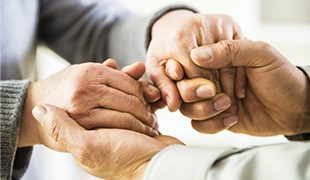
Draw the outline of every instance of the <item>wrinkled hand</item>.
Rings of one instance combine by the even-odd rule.
[[[230,127],[229,130],[240,133],[263,136],[284,134],[282,135],[291,135],[301,133],[310,132],[309,109],[310,103],[310,98],[309,79],[303,72],[290,63],[290,62],[271,46],[262,42],[255,42],[248,40],[233,40],[231,41],[222,41],[213,45],[199,47],[200,50],[205,52],[208,58],[196,56],[192,61],[198,66],[209,69],[218,69],[228,66],[244,68],[247,81],[245,89],[246,96],[242,99],[238,99],[236,109],[236,113],[239,119],[238,123]],[[214,133],[226,128],[225,123],[233,122],[230,117],[224,118],[221,116],[212,116],[215,110],[213,102],[204,101],[196,104],[196,106],[182,112],[186,115],[193,118],[192,125],[196,130],[206,133]],[[185,89],[197,86],[197,82],[192,81],[184,82],[183,87],[189,86],[180,90],[180,94],[193,93]]]
[[[137,63],[123,69],[122,72],[116,69],[118,64],[113,60],[108,60],[102,64],[96,63],[88,63],[77,65],[73,65],[53,75],[45,80],[34,83],[30,86],[25,103],[22,117],[21,134],[29,131],[33,131],[28,133],[33,138],[28,138],[27,134],[19,138],[20,146],[32,145],[34,142],[25,142],[26,138],[35,140],[34,144],[40,142],[51,147],[48,141],[44,143],[44,139],[36,139],[37,135],[33,129],[37,129],[38,133],[44,133],[33,121],[33,117],[30,112],[35,105],[45,103],[55,105],[66,110],[71,117],[77,120],[80,125],[87,129],[91,129],[103,127],[108,128],[119,128],[132,130],[152,136],[158,135],[156,117],[149,107],[145,100],[144,95],[149,100],[159,99],[160,92],[148,82],[144,81],[136,81],[144,74],[145,66],[141,63]],[[32,124],[32,128],[22,128],[28,127]],[[61,147],[53,147],[57,149],[61,149]],[[148,90],[151,86],[152,91]]]
[[[166,136],[159,136],[155,139],[145,135],[132,131],[117,129],[106,129],[86,130],[78,124],[63,110],[54,106],[48,105],[38,105],[33,110],[33,114],[42,126],[45,131],[52,137],[55,142],[63,145],[66,151],[70,152],[75,158],[84,170],[93,175],[101,178],[122,180],[123,179],[142,179],[143,174],[148,162],[158,152],[170,144],[181,144],[183,143],[174,138]]]
[[[188,78],[203,77],[208,79],[214,82],[218,82],[219,72],[216,70],[209,71],[204,68],[200,68],[193,63],[190,54],[191,49],[204,45],[214,43],[223,40],[239,39],[242,38],[242,33],[237,23],[230,17],[223,15],[204,15],[185,10],[177,10],[168,13],[158,20],[152,27],[152,38],[148,49],[146,62],[147,68],[147,72],[153,82],[161,91],[163,100],[166,102],[170,111],[175,111],[181,106],[182,102],[176,86],[173,80],[181,80],[184,76]],[[227,91],[231,97],[235,97],[233,88],[232,90]],[[219,84],[215,84],[219,92],[221,88]],[[229,73],[236,70],[229,68]],[[227,74],[224,67],[222,73]],[[182,68],[184,68],[184,74]]]

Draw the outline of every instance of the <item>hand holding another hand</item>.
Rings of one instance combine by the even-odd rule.
[[[120,129],[111,129],[103,128],[92,130],[87,130],[82,127],[63,110],[51,105],[38,105],[33,110],[33,114],[44,130],[55,142],[62,145],[67,152],[71,153],[85,171],[93,175],[101,178],[123,180],[131,179],[134,180],[142,179],[143,174],[148,162],[158,152],[170,144],[181,144],[183,143],[174,138],[166,136],[159,136],[152,138],[143,134],[131,131]]]
[[[158,135],[156,117],[146,101],[145,98],[149,101],[157,100],[160,96],[160,92],[156,88],[146,81],[138,80],[144,74],[145,68],[144,64],[140,63],[136,63],[123,69],[122,71],[117,70],[117,65],[115,61],[110,59],[101,64],[97,63],[88,63],[77,65],[73,65],[53,75],[45,80],[34,83],[30,86],[24,107],[21,125],[21,134],[19,142],[19,146],[25,146],[40,143],[57,150],[63,150],[63,147],[52,141],[46,133],[35,121],[31,113],[32,108],[36,105],[44,103],[48,103],[62,108],[85,129],[108,128],[112,128],[129,129],[152,136]]]
[[[224,40],[241,39],[242,35],[241,31],[238,25],[231,17],[224,15],[205,15],[185,10],[176,10],[166,14],[157,21],[152,28],[152,37],[148,49],[146,62],[147,72],[154,84],[160,89],[162,96],[170,111],[175,111],[181,106],[182,102],[181,98],[174,81],[180,80],[184,77],[191,78],[203,77],[214,82],[218,82],[219,73],[226,74],[227,78],[231,78],[231,73],[236,71],[237,77],[242,77],[243,71],[242,69],[236,70],[233,68],[228,68],[228,73],[225,72],[225,67],[221,73],[217,70],[207,70],[204,68],[198,66],[194,64],[190,55],[191,50],[200,46],[215,43]],[[233,99],[235,91],[229,86],[224,89],[231,98],[234,105],[235,100]],[[215,83],[217,91],[221,91],[221,85]],[[243,80],[237,80],[237,82],[243,82]],[[242,83],[238,86],[242,87]]]
[[[181,112],[193,119],[192,125],[196,130],[206,133],[214,133],[227,128],[234,132],[242,133],[261,136],[278,135],[289,135],[310,132],[309,109],[310,103],[310,90],[309,79],[302,71],[297,68],[271,46],[262,42],[255,42],[248,40],[233,40],[231,41],[222,41],[213,45],[199,47],[200,51],[204,51],[205,55],[194,54],[193,61],[196,65],[207,69],[220,69],[228,66],[244,68],[247,81],[245,88],[245,97],[241,99],[237,99],[235,112],[238,118],[238,123],[232,126],[227,127],[226,124],[231,120],[230,117],[222,118],[224,117],[216,114],[213,101],[200,101],[190,105],[185,105],[185,110],[181,108]],[[188,88],[179,88],[180,94],[186,94],[195,93],[194,88],[189,87],[197,87],[197,83],[193,80],[184,80],[183,86]],[[190,93],[187,89],[193,89]],[[191,54],[196,53],[194,49]]]

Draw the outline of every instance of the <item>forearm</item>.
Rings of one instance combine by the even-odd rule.
[[[22,110],[23,106],[26,96],[28,88],[30,81],[1,81],[0,91],[1,99],[1,179],[8,179],[11,177],[12,173],[13,162],[15,154],[17,148],[21,117]]]
[[[310,165],[308,157],[310,156],[310,143],[295,143],[291,142],[289,143],[271,145],[246,149],[223,149],[201,148],[196,148],[181,146],[172,146],[163,150],[153,157],[146,170],[144,178],[149,180],[156,179],[195,179],[199,180],[206,179],[210,180],[225,179],[280,179],[310,179],[309,174],[304,173],[310,171]]]

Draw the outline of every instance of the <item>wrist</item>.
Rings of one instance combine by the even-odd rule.
[[[37,144],[39,144],[38,127],[39,127],[37,122],[32,115],[32,110],[36,103],[34,92],[33,92],[36,87],[35,88],[35,83],[33,83],[29,85],[28,91],[22,111],[21,116],[20,132],[19,133],[18,147],[22,147],[31,146]]]
[[[305,106],[304,104],[302,112],[299,118],[302,123],[301,122],[300,131],[298,132],[303,133],[310,133],[310,78],[309,76],[303,69],[299,68],[299,69],[303,74],[303,76],[305,80],[302,82],[304,82],[304,86],[302,87],[306,87],[304,89],[305,92],[304,93],[306,97],[305,98]]]
[[[137,168],[134,174],[131,178],[131,179],[136,180],[142,180],[144,175],[144,173],[146,169],[149,162],[147,162],[143,163],[140,167]]]

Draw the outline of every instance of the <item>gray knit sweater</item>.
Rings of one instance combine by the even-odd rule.
[[[31,148],[17,148],[18,135],[19,129],[21,111],[30,81],[21,79],[35,79],[35,70],[34,66],[35,48],[40,41],[44,43],[68,61],[72,63],[80,63],[88,60],[101,61],[109,57],[117,59],[120,66],[129,64],[136,60],[144,59],[145,55],[145,42],[148,43],[150,27],[161,15],[171,10],[188,8],[181,6],[175,6],[164,9],[159,12],[148,17],[141,17],[129,12],[111,0],[5,0],[1,0],[1,25],[1,89],[0,87],[1,98],[1,179],[19,179],[23,174],[27,166],[31,152]]]

